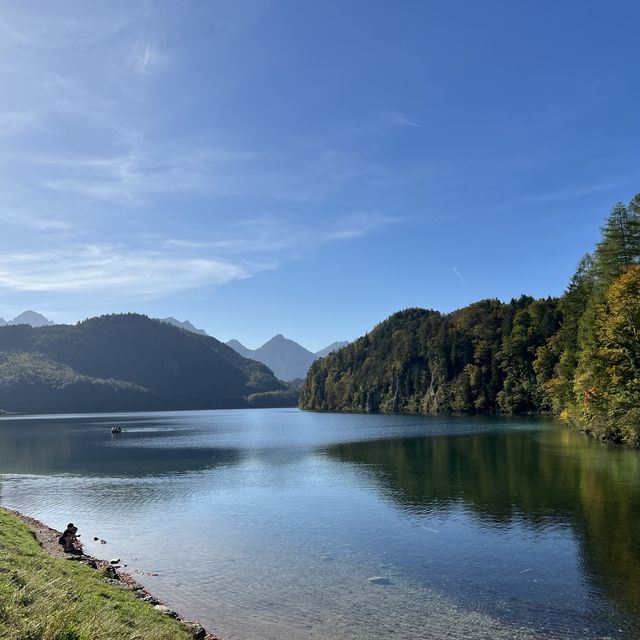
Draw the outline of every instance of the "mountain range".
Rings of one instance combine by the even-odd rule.
[[[10,412],[76,412],[234,408],[254,406],[296,406],[297,392],[281,381],[263,364],[245,358],[215,338],[181,330],[167,323],[136,314],[118,314],[92,318],[76,324],[33,327],[23,324],[0,327],[0,409]]]
[[[242,356],[263,363],[272,370],[278,379],[285,381],[301,380],[305,378],[310,366],[316,359],[321,358],[347,345],[349,342],[335,342],[314,353],[306,349],[296,342],[278,334],[257,349],[253,350],[246,347],[236,339],[229,340],[226,344]],[[50,326],[55,324],[41,314],[30,310],[22,313],[12,320],[8,321],[0,318],[0,326],[28,325],[34,328]],[[158,318],[159,321],[201,336],[209,336],[206,332],[192,324],[189,320],[180,321],[174,317],[170,316],[165,318]]]
[[[293,340],[285,338],[282,334],[278,334],[258,348],[253,350],[246,347],[236,339],[229,340],[226,344],[244,357],[263,363],[273,371],[277,378],[286,381],[293,381],[297,379],[305,378],[312,363],[316,360],[347,345],[347,342],[335,342],[315,353],[309,351]]]

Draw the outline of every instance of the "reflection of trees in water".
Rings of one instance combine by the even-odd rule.
[[[519,432],[403,439],[337,445],[327,450],[331,456],[345,462],[365,465],[389,495],[401,506],[417,513],[445,510],[456,504],[461,504],[487,524],[508,524],[518,517],[534,528],[562,524],[569,525],[579,541],[584,571],[599,589],[616,604],[621,602],[631,613],[640,614],[640,458],[639,452],[602,445],[565,430],[537,434],[538,440],[530,434]]]
[[[47,423],[45,419],[0,424],[0,473],[39,474],[63,473],[113,476],[124,475],[140,475],[186,471],[193,471],[237,463],[243,458],[241,450],[230,448],[192,448],[176,446],[163,446],[162,440],[174,435],[171,431],[127,432],[127,423],[123,422],[124,434],[112,435],[110,431],[112,422],[105,422],[103,427],[91,429],[73,429],[73,419],[64,425]],[[145,440],[151,440],[151,446],[146,445]]]

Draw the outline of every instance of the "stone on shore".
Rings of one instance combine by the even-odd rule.
[[[170,617],[175,618],[179,618],[178,614],[174,611],[165,605],[161,604],[157,604],[154,608],[161,613]]]
[[[120,580],[120,578],[115,568],[116,567],[110,566],[112,565],[108,565],[104,567],[104,573],[106,578],[113,580]]]
[[[185,621],[184,625],[191,636],[195,640],[204,640],[206,636],[206,630],[200,625],[198,623]]]

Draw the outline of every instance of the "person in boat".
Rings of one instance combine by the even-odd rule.
[[[78,539],[77,528],[73,523],[69,523],[67,527],[58,540],[59,544],[62,545],[66,553],[82,553],[82,545]]]

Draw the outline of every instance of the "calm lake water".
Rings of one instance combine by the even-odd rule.
[[[593,442],[548,420],[531,418],[427,417],[306,413],[295,410],[228,411],[0,418],[0,503],[30,514],[61,530],[70,519],[80,528],[88,552],[105,558],[120,557],[139,580],[184,615],[198,620],[226,640],[485,638],[640,638],[640,453]],[[109,433],[115,423],[124,429],[120,436]],[[107,546],[93,543],[93,535],[108,540]]]

